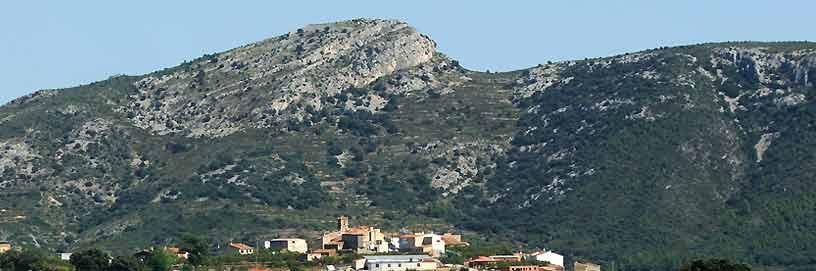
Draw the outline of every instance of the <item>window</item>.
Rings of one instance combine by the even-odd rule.
[[[380,266],[380,264],[375,264],[375,267],[379,268]]]
[[[417,263],[417,267],[420,267],[420,263]]]

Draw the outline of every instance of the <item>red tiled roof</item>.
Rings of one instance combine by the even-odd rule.
[[[479,256],[470,260],[467,261],[469,262],[496,262],[497,260],[491,257],[483,256]]]
[[[237,249],[242,250],[252,250],[253,248],[245,244],[239,243],[229,243],[230,246]]]
[[[356,234],[354,235],[361,234],[366,234],[369,232],[368,228],[356,227],[358,228],[351,228],[341,233],[344,234]]]

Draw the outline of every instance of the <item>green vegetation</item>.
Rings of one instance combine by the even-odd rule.
[[[276,268],[288,268],[291,270],[300,270],[310,266],[317,266],[320,262],[308,262],[304,261],[305,255],[296,253],[279,252],[268,250],[258,250],[254,255],[229,255],[208,257],[202,266],[206,266],[217,267],[225,265],[240,263],[262,263],[264,266]]]
[[[175,255],[163,250],[155,250],[149,259],[148,265],[152,271],[165,271],[170,269],[170,267],[178,262],[178,260]]]
[[[201,256],[200,262],[196,263],[176,258],[173,254],[160,250],[153,251],[151,255],[144,259],[137,259],[130,256],[119,256],[113,257],[108,254],[97,249],[91,249],[74,253],[69,261],[63,261],[57,258],[47,251],[33,248],[27,248],[20,251],[16,251],[0,254],[0,269],[4,270],[21,271],[70,271],[76,270],[89,271],[166,271],[175,266],[185,266],[185,268],[205,269],[210,268],[222,268],[226,266],[255,265],[276,268],[287,268],[291,270],[302,270],[324,264],[350,264],[355,258],[351,254],[334,258],[330,257],[314,262],[306,262],[304,254],[275,252],[267,250],[260,250],[254,255]]]
[[[512,246],[501,244],[494,244],[483,241],[477,241],[468,246],[448,247],[444,255],[439,260],[446,264],[464,264],[465,261],[472,258],[480,256],[509,255],[513,253]]]
[[[96,249],[92,249],[86,251],[78,252],[71,255],[70,260],[71,265],[72,265],[79,270],[96,271],[101,271],[108,270],[109,266],[109,256],[105,253],[100,250]]]
[[[683,271],[749,271],[752,269],[747,264],[732,263],[727,260],[721,259],[709,259],[707,260],[696,260],[690,263],[683,266],[680,270]]]
[[[182,235],[180,244],[179,248],[183,251],[189,252],[188,261],[190,264],[195,266],[200,265],[204,263],[209,253],[209,243],[204,239],[198,237],[192,234],[187,233],[187,234]]]
[[[15,250],[0,254],[0,269],[4,270],[19,271],[39,270],[44,271],[71,271],[75,268],[69,264],[64,262],[47,251],[33,248],[27,248],[21,251]]]
[[[770,266],[808,266],[816,263],[813,257],[815,235],[804,232],[814,221],[813,187],[804,181],[812,178],[814,156],[807,151],[816,147],[809,139],[813,129],[802,128],[814,120],[813,86],[797,85],[790,87],[791,91],[804,94],[804,103],[796,106],[779,106],[778,98],[754,95],[760,83],[751,60],[738,58],[736,65],[702,66],[710,74],[721,74],[729,80],[713,82],[688,62],[712,63],[711,48],[732,44],[714,44],[647,51],[654,57],[635,62],[618,62],[608,59],[580,61],[564,68],[561,76],[572,80],[562,82],[519,102],[522,108],[530,108],[520,118],[513,146],[487,185],[487,191],[471,189],[455,201],[457,212],[447,213],[450,219],[473,230],[511,236],[528,244],[538,244],[557,250],[569,250],[573,256],[597,257],[604,254],[624,270],[670,269],[685,260],[707,256],[728,258]],[[757,164],[755,146],[763,133],[780,133],[761,162]],[[535,196],[550,199],[528,202],[530,190],[555,183],[563,179],[564,185]],[[780,82],[794,82],[797,75],[790,70],[782,70],[772,76],[780,81],[768,83],[771,88],[781,88]],[[742,96],[739,104],[746,109],[722,113],[730,108],[719,95],[718,91],[731,98]],[[506,194],[495,202],[471,200]],[[674,76],[681,74],[691,83],[679,84]],[[797,48],[814,49],[814,44],[797,44]],[[653,72],[657,77],[643,77],[644,72]],[[771,47],[776,51],[775,44],[758,44]]]

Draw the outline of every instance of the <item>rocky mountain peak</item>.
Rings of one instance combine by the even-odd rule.
[[[271,128],[280,123],[294,119],[300,121],[309,115],[304,110],[320,110],[325,104],[325,99],[346,89],[365,86],[380,77],[430,61],[434,55],[437,44],[402,21],[358,19],[333,23],[311,25],[283,35],[214,55],[208,55],[175,69],[149,75],[136,83],[137,93],[130,96],[129,104],[123,108],[135,125],[157,134],[173,134],[180,133],[195,137],[216,137],[225,136],[248,127]]]

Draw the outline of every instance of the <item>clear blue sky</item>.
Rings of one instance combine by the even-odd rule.
[[[751,0],[733,1],[579,1],[462,1],[446,0],[426,1],[414,0],[392,1],[151,1],[39,1],[5,1],[0,4],[0,104],[38,89],[67,87],[100,80],[115,74],[140,74],[175,65],[203,54],[221,51],[297,29],[306,24],[365,17],[387,18],[404,20],[436,40],[441,51],[459,60],[468,69],[501,71],[524,68],[548,61],[603,56],[663,46],[716,41],[741,40],[816,40],[816,1],[755,1]]]

